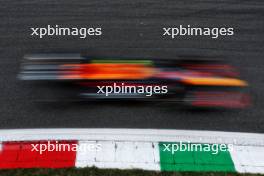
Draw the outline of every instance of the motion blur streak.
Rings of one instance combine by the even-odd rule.
[[[63,91],[67,90],[66,96],[71,92],[71,98],[90,100],[105,99],[115,100],[126,99],[149,100],[167,101],[180,103],[184,105],[195,107],[214,107],[237,108],[243,108],[250,105],[249,96],[246,92],[247,82],[240,79],[238,73],[234,67],[220,61],[210,60],[145,60],[107,59],[96,59],[85,56],[81,56],[76,58],[72,58],[62,54],[59,58],[57,54],[55,58],[48,54],[40,57],[27,55],[23,63],[18,77],[22,80],[41,81],[48,85],[51,81],[63,86]],[[116,86],[127,84],[133,88],[136,86],[140,88],[139,93],[135,94],[126,92],[121,94],[117,93],[106,95],[97,93],[103,90],[98,90],[98,87],[102,88],[110,89],[115,92]],[[144,87],[154,92],[152,96],[146,96],[146,93],[142,92]],[[162,86],[168,88],[165,94],[159,93]],[[111,85],[115,85],[114,89]]]
[[[225,86],[247,86],[247,83],[244,81],[238,79],[226,78],[210,78],[212,77],[199,78],[201,77],[195,78],[196,77],[188,78],[189,77],[185,78],[184,82],[188,84],[197,85],[208,85]]]
[[[211,93],[205,92],[196,92],[194,95],[194,101],[192,101],[192,105],[201,107],[214,106],[218,107],[219,106],[226,107],[239,108],[243,108],[249,106],[250,100],[248,95],[235,92],[209,92]]]
[[[62,74],[62,79],[144,79],[149,78],[154,75],[156,69],[148,67],[142,64],[125,64],[121,63],[117,64],[107,63],[92,63],[90,64],[73,64],[75,65],[68,64],[62,65],[62,69],[65,70],[69,70],[71,71],[67,72],[63,75]]]

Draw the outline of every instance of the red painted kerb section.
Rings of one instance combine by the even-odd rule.
[[[2,142],[0,150],[0,168],[3,169],[26,168],[60,168],[75,167],[76,152],[75,150],[57,151],[46,151],[41,154],[37,150],[32,151],[33,149],[32,145],[41,144],[48,144],[48,141],[29,141],[25,142]],[[71,149],[79,143],[76,141],[56,141],[60,144],[69,144]],[[50,143],[56,143],[55,141],[50,141]]]

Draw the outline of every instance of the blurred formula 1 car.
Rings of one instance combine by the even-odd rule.
[[[250,102],[249,97],[245,91],[247,83],[239,78],[238,72],[231,66],[220,61],[206,60],[143,60],[111,59],[101,59],[71,54],[39,54],[35,55],[28,55],[24,58],[18,78],[22,80],[39,81],[47,84],[52,82],[63,86],[57,94],[62,94],[66,96],[69,92],[76,98],[89,100],[108,99],[115,100],[126,99],[167,101],[177,102],[194,107],[215,107],[238,108],[243,108],[248,106]]]

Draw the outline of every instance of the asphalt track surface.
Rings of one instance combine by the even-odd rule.
[[[194,0],[190,1],[180,0],[157,1],[153,0],[81,0],[77,1],[71,0],[0,0],[0,102],[0,128],[80,127],[87,128],[95,127],[124,128],[146,128],[212,130],[251,132],[264,132],[264,77],[264,0]],[[242,73],[242,78],[248,81],[250,85],[250,91],[253,101],[253,107],[247,110],[231,111],[220,110],[212,111],[196,111],[184,110],[164,104],[131,102],[107,103],[40,103],[35,101],[42,92],[34,87],[16,79],[20,62],[24,54],[38,52],[80,52],[99,57],[102,56],[115,57],[176,59],[181,56],[219,57],[238,67]],[[229,37],[224,37],[217,39],[212,39],[208,37],[182,37],[175,40],[165,39],[162,35],[162,28],[182,24],[187,24],[212,27],[234,27],[236,35]],[[51,37],[40,39],[30,36],[30,27],[43,27],[49,24],[57,24],[71,27],[76,26],[80,27],[99,26],[103,28],[103,35],[99,37],[90,37],[86,39],[79,39],[75,37]]]

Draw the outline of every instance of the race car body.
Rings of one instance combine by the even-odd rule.
[[[197,107],[216,107],[239,108],[247,107],[249,104],[249,96],[245,93],[245,89],[248,85],[246,81],[241,80],[237,71],[231,66],[220,61],[202,60],[156,60],[124,59],[101,59],[75,55],[53,54],[26,55],[18,77],[22,80],[41,81],[45,83],[53,82],[63,85],[63,89],[72,92],[78,98],[88,100],[108,99],[113,100],[130,99],[143,100],[168,101],[181,103],[185,105]],[[70,87],[75,89],[68,89],[65,87]]]

